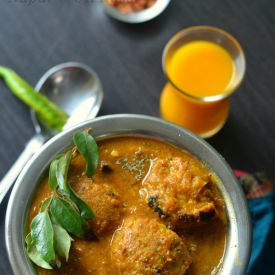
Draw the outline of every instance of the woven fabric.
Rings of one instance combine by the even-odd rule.
[[[274,234],[275,230],[274,220],[275,206],[274,201],[273,184],[264,173],[260,172],[254,173],[248,173],[238,170],[234,170],[235,174],[240,182],[248,200],[248,205],[251,213],[253,233],[252,244],[252,250],[249,264],[247,272],[247,275],[275,275],[275,238]]]

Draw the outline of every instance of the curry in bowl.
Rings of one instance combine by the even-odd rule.
[[[71,234],[70,229],[71,247],[68,257],[59,257],[60,264],[58,268],[56,263],[48,265],[48,269],[37,267],[38,274],[149,274],[215,274],[219,272],[222,265],[227,236],[227,226],[224,202],[217,186],[218,178],[204,163],[188,152],[163,141],[143,136],[125,136],[110,137],[97,140],[99,156],[96,169],[91,176],[87,176],[87,160],[81,151],[74,147],[69,150],[72,154],[67,169],[66,182],[77,196],[90,207],[93,214],[87,221],[91,234]],[[53,178],[51,173],[43,179],[34,196],[28,216],[27,234],[32,228],[33,222],[39,213],[45,211],[45,205],[51,210],[54,200],[48,201],[56,194],[49,186]],[[62,224],[67,217],[63,216],[63,220],[58,220],[58,215],[49,211],[53,224]],[[81,210],[72,202],[76,212]],[[65,199],[61,191],[59,200]]]

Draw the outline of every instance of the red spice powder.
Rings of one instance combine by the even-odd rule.
[[[119,10],[120,12],[124,13],[128,13],[137,12],[148,8],[152,6],[156,3],[157,0],[107,0],[108,4]]]

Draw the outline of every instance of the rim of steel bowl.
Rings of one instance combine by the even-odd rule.
[[[117,135],[125,135],[129,134],[144,135],[161,139],[188,151],[207,164],[210,168],[219,178],[218,187],[223,197],[226,208],[228,227],[226,248],[220,270],[220,274],[233,275],[244,274],[246,270],[250,256],[251,246],[251,226],[250,217],[245,197],[238,182],[231,169],[220,154],[211,146],[205,141],[189,131],[183,128],[158,118],[141,115],[120,114],[100,117],[80,124],[57,135],[48,141],[33,157],[28,163],[18,178],[13,189],[9,202],[6,215],[5,236],[7,250],[10,262],[14,273],[24,275],[37,274],[33,266],[28,259],[25,252],[24,241],[26,221],[27,215],[33,195],[41,178],[56,155],[71,145],[73,133],[91,127],[95,138],[99,138]]]

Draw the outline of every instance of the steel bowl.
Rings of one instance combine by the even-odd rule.
[[[37,274],[34,268],[25,253],[24,240],[27,215],[33,196],[42,177],[45,173],[50,163],[55,157],[60,152],[67,148],[71,145],[74,132],[88,128],[93,128],[93,137],[99,138],[117,135],[124,135],[135,134],[158,138],[168,142],[189,151],[207,164],[216,174],[220,180],[218,186],[225,202],[228,225],[228,237],[224,257],[219,274],[228,275],[237,275],[245,274],[250,255],[251,245],[251,224],[248,210],[246,200],[238,182],[231,169],[220,154],[206,142],[189,131],[166,121],[148,116],[138,115],[121,114],[100,117],[93,120],[89,120],[57,135],[47,142],[35,155],[28,163],[20,175],[16,182],[10,197],[6,215],[5,236],[7,249],[10,262],[14,273],[24,275]]]
[[[121,12],[117,9],[108,4],[106,0],[103,0],[103,5],[105,10],[107,14],[116,19],[123,22],[130,23],[140,23],[148,21],[156,17],[162,13],[166,8],[170,2],[172,0],[157,0],[157,1],[154,5],[149,8],[145,9],[141,11],[129,13],[125,13]]]

